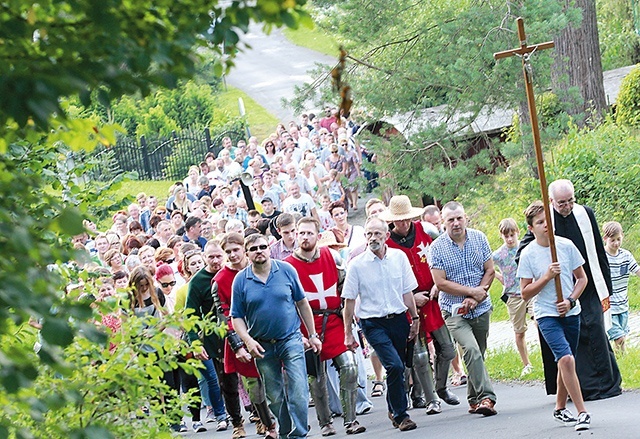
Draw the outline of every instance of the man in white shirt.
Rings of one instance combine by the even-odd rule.
[[[385,244],[390,235],[387,223],[376,217],[366,220],[365,233],[368,243],[367,250],[353,259],[348,267],[342,294],[344,302],[345,345],[354,350],[357,346],[352,330],[356,298],[360,298],[357,312],[365,336],[376,352],[387,372],[387,400],[391,411],[389,416],[394,426],[402,431],[414,430],[416,426],[407,413],[407,403],[404,374],[407,355],[408,339],[412,343],[419,331],[419,318],[412,291],[419,286],[407,257],[401,250],[390,248]],[[406,314],[409,310],[411,325]]]
[[[282,205],[282,211],[289,213],[298,213],[304,217],[312,217],[319,220],[315,202],[309,194],[303,194],[301,193],[299,184],[295,180],[288,183],[288,196],[284,201]]]

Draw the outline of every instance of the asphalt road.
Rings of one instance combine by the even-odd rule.
[[[314,67],[316,63],[321,63],[331,65],[336,62],[336,58],[332,58],[318,52],[294,45],[287,40],[279,29],[274,29],[268,36],[263,33],[260,26],[253,24],[248,34],[242,37],[242,41],[248,44],[252,47],[239,54],[235,61],[235,66],[226,78],[228,84],[240,89],[249,95],[262,106],[275,115],[283,122],[287,122],[295,118],[291,110],[282,106],[281,98],[292,98],[295,85],[301,85],[311,79],[307,72]]]
[[[374,406],[373,411],[359,417],[359,422],[367,427],[367,431],[357,437],[366,438],[398,437],[404,439],[432,438],[443,439],[476,438],[507,439],[519,438],[552,439],[572,438],[635,439],[640,437],[638,426],[637,405],[640,401],[640,395],[636,392],[625,392],[620,396],[606,400],[587,402],[587,407],[592,416],[592,426],[589,431],[577,432],[571,427],[562,426],[553,419],[554,397],[545,395],[542,384],[529,385],[497,383],[495,389],[498,399],[496,407],[499,415],[488,418],[467,413],[467,407],[464,403],[466,392],[466,386],[452,390],[464,401],[458,406],[443,406],[443,413],[436,415],[427,416],[423,409],[410,410],[409,414],[419,427],[415,431],[401,432],[393,428],[387,417],[386,403],[383,398],[373,398]],[[223,432],[186,433],[179,436],[202,439],[212,438],[231,439],[231,430]],[[310,409],[309,421],[312,428],[308,438],[322,438],[313,409]],[[334,425],[338,433],[334,438],[347,438],[342,426],[341,418],[336,418]],[[254,425],[247,425],[248,438],[257,438]],[[570,403],[569,408],[575,411]]]

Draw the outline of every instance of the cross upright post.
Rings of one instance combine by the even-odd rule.
[[[534,145],[544,210],[547,226],[552,262],[557,262],[557,254],[550,208],[548,192],[544,167],[544,160],[541,146],[540,137],[533,85],[533,80],[530,62],[531,54],[537,50],[549,49],[554,47],[554,42],[552,41],[534,45],[528,45],[524,28],[524,21],[520,16],[517,20],[518,34],[520,44],[519,48],[493,53],[496,60],[513,56],[520,56],[522,59],[523,73],[525,82],[526,93],[533,135]],[[555,276],[555,286],[558,304],[563,299],[560,276]]]

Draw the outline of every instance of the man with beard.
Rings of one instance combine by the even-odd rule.
[[[301,318],[307,330],[309,345],[314,352],[320,353],[322,345],[316,332],[312,312],[297,274],[291,265],[286,262],[270,259],[267,238],[259,234],[252,234],[245,239],[245,247],[251,264],[236,275],[233,284],[231,312],[234,328],[244,343],[245,348],[254,359],[263,381],[270,408],[278,420],[280,437],[295,438],[306,438],[308,433],[308,414],[309,392],[302,335],[300,331]],[[240,361],[248,361],[241,356]],[[286,381],[282,372],[286,372]]]
[[[353,259],[348,268],[342,296],[345,300],[344,317],[345,345],[352,350],[358,347],[352,329],[356,299],[360,297],[357,313],[365,336],[376,352],[387,372],[387,399],[389,415],[393,425],[403,431],[414,430],[416,426],[407,413],[407,402],[404,376],[407,341],[415,338],[419,329],[419,319],[412,292],[419,286],[406,256],[401,250],[389,248],[385,243],[390,235],[387,223],[379,218],[374,217],[367,220],[365,227],[365,235],[368,242],[367,250]],[[407,310],[411,313],[408,319]]]
[[[325,365],[324,361],[331,360],[338,371],[340,379],[340,396],[346,434],[359,434],[367,429],[356,421],[356,401],[358,369],[353,351],[346,348],[343,332],[344,326],[341,314],[341,301],[339,287],[344,277],[343,269],[338,269],[338,265],[342,266],[342,259],[326,247],[317,247],[320,223],[312,218],[301,218],[297,224],[298,247],[293,254],[285,259],[296,269],[315,318],[315,326],[320,331],[319,336],[323,346],[319,362],[315,361],[315,375],[311,381],[311,392],[315,402],[317,414],[323,437],[337,433],[332,424],[332,414],[329,408]]]
[[[427,399],[426,414],[431,415],[441,413],[440,396],[448,405],[459,405],[459,398],[447,389],[447,382],[451,360],[456,356],[451,337],[443,319],[437,300],[438,291],[435,286],[427,259],[428,252],[432,240],[420,221],[410,221],[421,215],[422,209],[412,207],[410,199],[405,195],[391,197],[388,208],[379,214],[379,218],[393,223],[394,227],[387,242],[388,247],[399,249],[405,253],[418,282],[418,287],[414,292],[414,298],[419,311],[420,321],[420,333],[416,340],[413,362],[413,371]],[[428,343],[429,337],[434,340],[437,355],[435,365],[436,379],[434,388],[433,375],[429,358]]]
[[[224,340],[213,331],[204,336],[202,350],[195,357],[201,360],[212,359],[217,373],[226,407],[232,420],[233,428],[232,438],[237,439],[246,437],[241,414],[240,403],[238,391],[238,378],[236,373],[228,374],[224,372],[223,355]],[[203,318],[214,310],[214,303],[211,288],[214,276],[222,269],[225,259],[225,254],[218,241],[214,240],[206,243],[204,250],[205,267],[195,274],[189,284],[186,303],[186,308],[195,310],[196,317]],[[188,337],[192,343],[199,338],[197,332],[191,331]],[[219,419],[219,428],[221,423],[224,419]]]
[[[214,282],[212,286],[212,292],[220,320],[224,319],[229,326],[224,348],[224,369],[226,374],[240,374],[248,391],[249,397],[259,418],[256,428],[258,435],[266,434],[265,438],[277,438],[276,425],[272,420],[270,411],[266,401],[264,386],[251,356],[246,350],[242,341],[233,328],[233,324],[229,316],[229,311],[231,306],[232,286],[233,281],[239,271],[247,267],[249,263],[244,248],[244,238],[241,234],[233,232],[223,236],[220,244],[227,256],[228,262],[214,277]],[[241,357],[246,361],[239,361]]]
[[[562,179],[552,182],[548,188],[550,200],[553,207],[552,218],[555,235],[570,239],[578,249],[585,261],[584,269],[589,280],[580,298],[581,310],[580,317],[580,336],[575,359],[577,372],[582,393],[585,401],[609,398],[621,394],[621,378],[616,359],[607,337],[603,309],[608,309],[609,296],[612,289],[609,264],[593,209],[576,203],[574,187],[571,181]],[[556,394],[556,385],[557,367],[552,354],[546,343],[541,343],[543,357],[547,394]],[[533,234],[529,231],[523,238],[520,245],[519,252],[534,239]]]

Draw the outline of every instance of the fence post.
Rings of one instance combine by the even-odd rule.
[[[147,143],[146,138],[143,134],[140,138],[141,150],[143,161],[144,170],[149,180],[152,180],[151,169],[148,153],[148,147]]]
[[[210,130],[207,126],[204,130],[205,140],[207,151],[210,151],[212,146],[212,142],[211,137]]]

